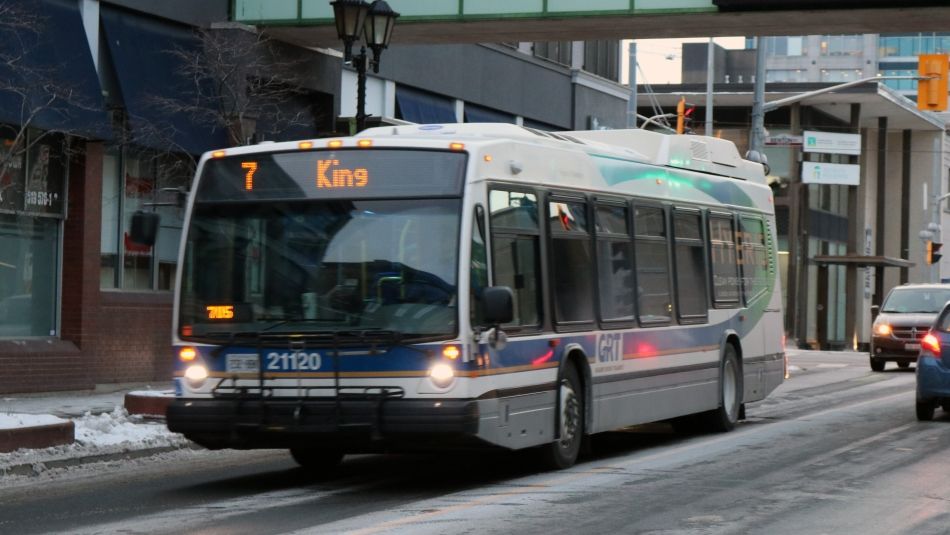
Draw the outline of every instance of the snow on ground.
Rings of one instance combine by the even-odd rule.
[[[49,425],[58,424],[67,421],[54,415],[45,414],[36,415],[32,414],[9,413],[0,413],[0,430]]]
[[[124,408],[117,405],[113,411],[98,414],[86,413],[82,417],[73,418],[75,429],[75,440],[73,444],[41,449],[22,449],[8,453],[0,453],[0,477],[13,466],[33,465],[34,471],[39,472],[45,469],[45,463],[94,456],[124,453],[135,450],[169,447],[182,447],[189,443],[183,436],[169,432],[163,421],[149,420],[136,415],[130,416]],[[28,425],[36,425],[37,419],[53,418],[58,421],[63,421],[52,415],[35,415],[0,413],[0,429],[7,422],[21,421]]]

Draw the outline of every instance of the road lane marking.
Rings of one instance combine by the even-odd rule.
[[[734,441],[752,437],[752,433],[760,433],[763,427],[755,426],[708,440],[704,440],[660,451],[643,456],[639,456],[624,462],[614,462],[608,465],[601,465],[570,473],[559,477],[549,478],[533,484],[522,484],[506,491],[485,495],[455,504],[435,508],[424,512],[384,521],[368,527],[344,531],[351,535],[371,535],[429,521],[437,517],[497,502],[503,499],[557,486],[565,483],[579,481],[599,475],[615,475],[619,471],[625,472],[638,465],[660,460],[696,450],[707,450],[712,447],[728,441]],[[844,412],[870,405],[890,402],[894,399],[911,395],[908,391],[832,408],[783,421],[767,424],[771,427],[786,424],[807,422],[814,418],[837,412]],[[330,527],[325,525],[295,532],[287,535],[301,535],[307,533],[324,532]],[[873,438],[905,430],[911,425],[906,425],[894,430],[886,431],[860,442],[869,441]],[[352,523],[357,517],[352,517],[339,522]],[[452,494],[435,499],[444,500],[451,498]],[[853,448],[856,443],[852,443],[846,448]]]

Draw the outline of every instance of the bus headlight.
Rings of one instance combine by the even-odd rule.
[[[208,369],[202,365],[193,365],[186,368],[184,375],[189,384],[193,388],[200,388],[208,377]]]
[[[455,377],[454,370],[449,364],[441,362],[433,365],[429,370],[429,376],[432,382],[439,388],[446,388],[451,385]]]

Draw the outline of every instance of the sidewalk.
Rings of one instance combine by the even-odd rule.
[[[0,477],[10,474],[26,475],[38,473],[51,468],[73,465],[91,461],[142,456],[189,446],[189,442],[180,435],[169,432],[165,426],[164,410],[172,395],[170,384],[146,385],[106,392],[94,391],[0,396]]]

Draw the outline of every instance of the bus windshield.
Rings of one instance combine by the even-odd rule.
[[[323,332],[381,330],[394,332],[404,337],[429,337],[454,334],[456,327],[456,277],[460,199],[428,200],[304,201],[254,205],[196,205],[186,245],[180,304],[182,333],[197,337],[247,332]]]
[[[281,153],[212,161],[206,166],[193,209],[185,245],[179,304],[179,333],[185,338],[221,338],[247,333],[329,333],[383,331],[400,339],[450,337],[457,331],[457,253],[464,155],[421,151],[345,151],[341,152]]]

